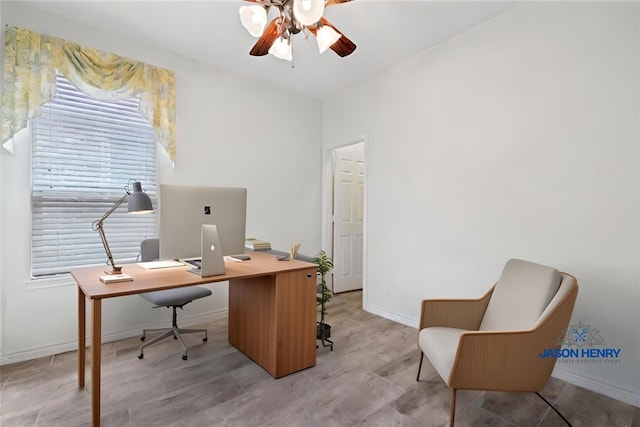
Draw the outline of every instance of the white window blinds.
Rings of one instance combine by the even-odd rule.
[[[157,172],[156,149],[152,126],[138,113],[138,98],[111,102],[98,101],[81,93],[59,74],[56,87],[57,93],[53,100],[42,107],[41,115],[32,121],[32,277],[64,273],[77,266],[106,264],[107,258],[98,232],[91,225],[103,216],[125,193],[125,187],[130,180],[140,181],[144,190],[151,198],[155,209]],[[104,230],[116,265],[135,261],[142,239],[157,236],[156,214],[129,215],[126,202],[104,222]]]

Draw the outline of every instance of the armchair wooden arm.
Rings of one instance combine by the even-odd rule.
[[[549,346],[549,342],[544,340],[538,331],[491,332],[477,331],[471,331],[462,334],[456,357],[448,380],[450,388],[459,389],[506,391],[540,391],[546,384],[555,364],[555,359],[538,357]]]
[[[428,327],[440,326],[456,328],[468,330],[477,330],[482,320],[494,288],[493,286],[481,297],[477,299],[426,299],[422,301],[420,320],[418,331]]]

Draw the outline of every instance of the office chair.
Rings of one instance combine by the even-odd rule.
[[[553,268],[521,260],[511,259],[506,264],[499,280],[485,295],[478,299],[431,299],[422,301],[418,343],[420,358],[417,377],[418,382],[424,355],[429,359],[436,371],[451,390],[450,427],[454,426],[456,395],[456,390],[484,390],[514,392],[533,392],[555,411],[566,423],[570,425],[564,416],[543,397],[538,393],[548,382],[557,358],[539,356],[547,349],[559,349],[563,343],[561,338],[567,330],[578,292],[577,278]]]
[[[180,334],[197,333],[204,333],[203,341],[207,342],[207,329],[182,329],[177,326],[177,308],[181,309],[187,304],[197,299],[212,295],[212,291],[204,287],[192,286],[152,292],[140,294],[141,297],[155,305],[154,308],[161,307],[171,307],[173,312],[171,328],[148,329],[144,329],[140,340],[145,341],[147,332],[162,332],[164,333],[141,345],[140,350],[139,359],[143,359],[144,355],[143,352],[144,348],[171,336],[180,341],[184,351],[182,359],[187,361],[187,347]],[[159,259],[159,239],[155,238],[143,240],[140,249],[140,258],[142,262],[153,261]]]

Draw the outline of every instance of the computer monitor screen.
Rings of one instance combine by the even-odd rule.
[[[246,188],[223,187],[187,186],[161,184],[159,198],[159,215],[160,227],[159,234],[161,259],[179,259],[201,257],[201,232],[203,224],[212,224],[217,226],[220,243],[224,255],[235,255],[244,253],[246,222],[246,204],[247,192]]]

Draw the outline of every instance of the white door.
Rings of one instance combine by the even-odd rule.
[[[334,226],[333,237],[333,258],[334,262],[333,281],[333,292],[336,293],[359,289],[362,289],[363,264],[364,192],[364,143],[359,143],[334,150],[333,209]]]

